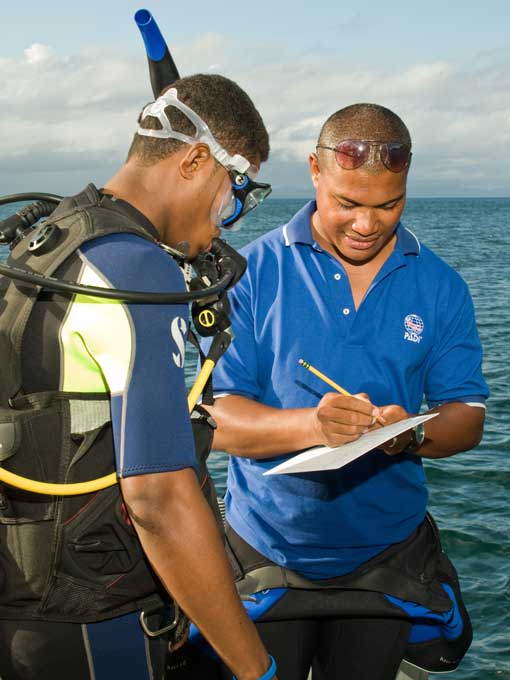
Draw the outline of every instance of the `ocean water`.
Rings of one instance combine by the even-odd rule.
[[[430,494],[430,508],[440,527],[444,545],[457,568],[474,630],[474,642],[460,668],[451,676],[459,680],[495,680],[510,679],[510,356],[510,198],[492,199],[409,199],[403,218],[404,223],[425,243],[457,270],[469,284],[475,306],[479,330],[484,350],[484,373],[491,390],[483,441],[475,450],[446,459],[425,462]],[[269,230],[284,223],[305,203],[305,199],[270,199],[246,219],[241,230],[226,237],[233,246],[240,247]],[[225,490],[226,456],[220,453],[212,453],[210,467],[219,491]],[[191,384],[195,368],[195,357],[190,351],[186,367],[187,380]],[[0,207],[0,218],[12,212],[12,207]],[[7,250],[0,246],[0,260],[4,259]]]

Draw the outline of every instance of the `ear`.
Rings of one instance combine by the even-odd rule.
[[[185,147],[185,152],[179,162],[179,172],[184,179],[191,179],[195,178],[198,172],[202,170],[207,163],[213,158],[209,148],[207,144],[199,142]]]
[[[319,168],[318,158],[316,153],[311,153],[309,156],[309,167],[312,183],[315,189],[317,190],[320,173],[320,166]]]

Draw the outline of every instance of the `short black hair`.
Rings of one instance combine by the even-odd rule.
[[[371,140],[385,142],[397,142],[408,145],[411,149],[412,141],[408,128],[399,116],[389,109],[377,104],[369,103],[357,103],[341,109],[330,116],[323,125],[319,135],[318,145],[329,146],[333,147],[344,139]],[[385,169],[379,160],[374,161],[370,159],[363,167],[372,172]]]
[[[261,162],[267,160],[269,153],[269,137],[261,116],[246,92],[230,79],[216,74],[197,74],[176,80],[171,86],[177,90],[179,99],[200,116],[209,127],[216,140],[231,154],[238,153],[253,162],[257,160]],[[175,153],[184,143],[173,139],[161,139],[135,134],[128,155],[128,159],[136,156],[138,161],[147,166],[151,165]],[[195,134],[195,128],[184,114],[173,106],[168,106],[165,111],[173,128],[177,131],[191,135]],[[160,121],[149,115],[141,122],[141,113],[138,121],[144,129],[161,129]]]

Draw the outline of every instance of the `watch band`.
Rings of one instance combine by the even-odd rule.
[[[411,439],[409,444],[406,448],[407,451],[413,453],[417,451],[422,445],[424,441],[425,437],[425,432],[424,423],[420,423],[411,429]]]

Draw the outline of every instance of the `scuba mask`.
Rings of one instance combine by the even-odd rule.
[[[156,130],[143,128],[139,125],[137,131],[139,135],[163,139],[173,138],[188,144],[202,142],[207,144],[215,160],[225,168],[230,176],[232,188],[232,195],[220,211],[221,220],[219,226],[231,230],[235,223],[263,201],[271,192],[271,185],[255,181],[256,169],[248,160],[239,154],[231,156],[218,142],[213,135],[208,126],[192,109],[178,99],[178,94],[176,88],[170,88],[153,102],[145,107],[141,116],[142,121],[148,116],[156,117],[161,125],[161,129]],[[194,135],[189,135],[176,131],[172,127],[165,110],[169,106],[173,106],[183,113],[195,127],[196,131]]]

